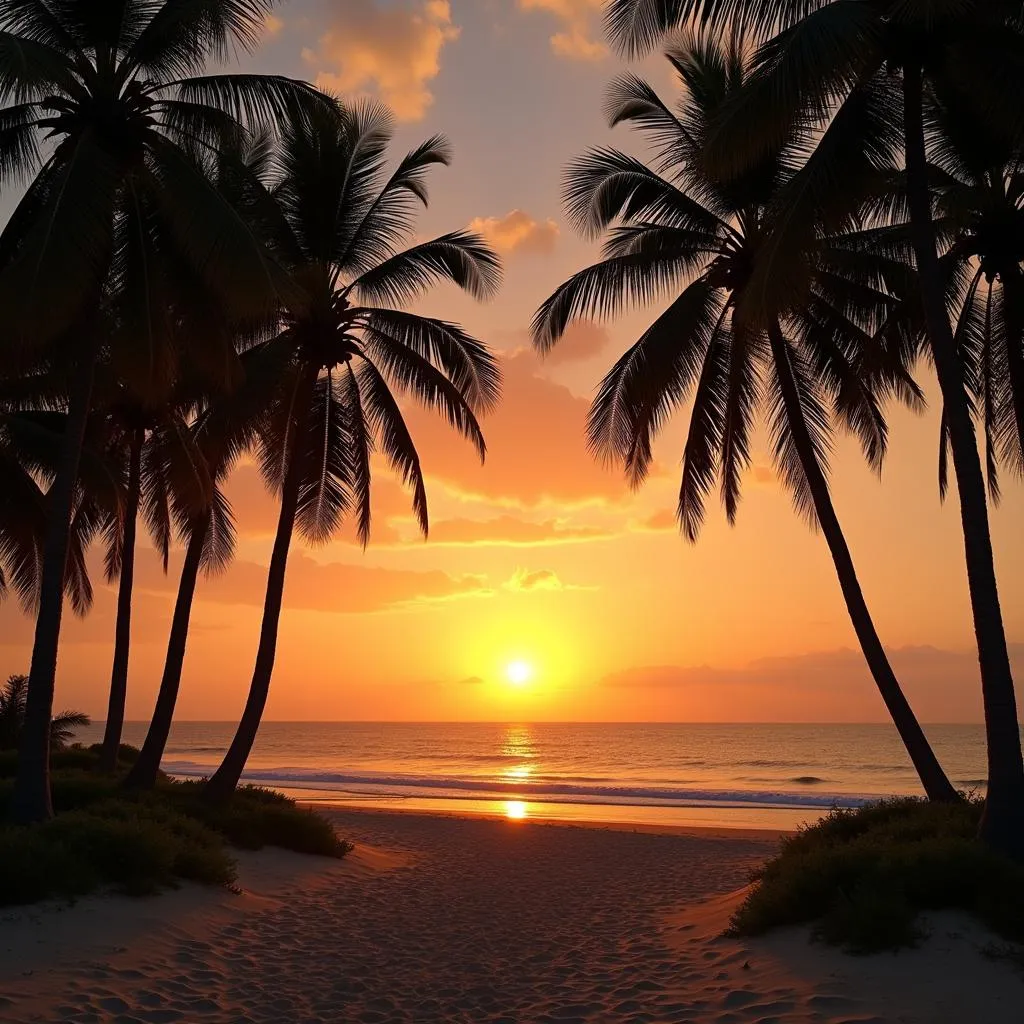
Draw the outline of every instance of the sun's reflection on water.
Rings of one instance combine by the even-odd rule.
[[[528,818],[528,806],[525,801],[515,800],[510,800],[505,802],[505,816],[511,820],[522,820]]]
[[[537,755],[534,734],[528,725],[511,725],[506,728],[502,741],[501,755],[515,763],[501,771],[501,780],[508,784],[526,784],[534,774]],[[529,809],[527,801],[520,799],[509,799],[503,803],[503,815],[510,820],[522,820],[529,817]]]

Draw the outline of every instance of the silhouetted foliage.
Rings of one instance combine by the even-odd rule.
[[[0,691],[0,751],[16,749],[21,739],[24,724],[28,683],[28,677],[21,674],[10,675]],[[51,718],[50,733],[51,750],[62,751],[73,738],[75,731],[91,724],[89,716],[77,711],[61,711]]]

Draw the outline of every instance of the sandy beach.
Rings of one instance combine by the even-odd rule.
[[[453,1024],[578,1024],[582,1022],[750,1024],[890,1024],[1009,1024],[1020,1020],[1024,981],[1009,964],[984,955],[988,937],[964,919],[944,915],[932,921],[932,936],[920,950],[860,960],[810,944],[802,931],[749,942],[722,938],[721,931],[752,869],[773,851],[771,834],[715,832],[653,833],[518,822],[339,811],[330,814],[358,848],[345,862],[330,862],[272,851],[240,856],[240,893],[189,887],[151,899],[89,898],[70,908],[38,907],[5,912],[0,919],[0,1020],[5,1022],[278,1024],[449,1022]]]

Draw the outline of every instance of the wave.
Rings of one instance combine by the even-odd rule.
[[[877,798],[871,795],[825,794],[801,792],[694,789],[677,786],[636,786],[585,783],[575,778],[505,781],[459,777],[348,772],[303,768],[276,767],[247,769],[243,774],[244,781],[279,788],[329,791],[354,795],[405,797],[413,796],[446,799],[524,799],[538,802],[688,807],[709,805],[728,806],[769,806],[795,808],[857,807]],[[205,777],[211,773],[211,765],[192,762],[167,762],[162,767],[167,773],[180,777]]]

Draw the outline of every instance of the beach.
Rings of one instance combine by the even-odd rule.
[[[827,1024],[953,1024],[1018,1022],[1024,982],[1011,966],[982,952],[990,939],[964,917],[937,915],[922,949],[860,959],[808,943],[806,931],[790,931],[757,940],[723,939],[721,933],[751,871],[773,852],[778,837],[766,832],[715,830],[630,830],[398,813],[330,811],[333,822],[357,847],[345,861],[330,861],[273,851],[240,854],[239,892],[189,886],[148,900],[90,896],[71,907],[18,907],[0,915],[0,1019],[7,1024],[34,1022],[308,1024],[417,1022],[559,1024],[614,1022],[625,1024],[789,1024],[794,1021]]]

